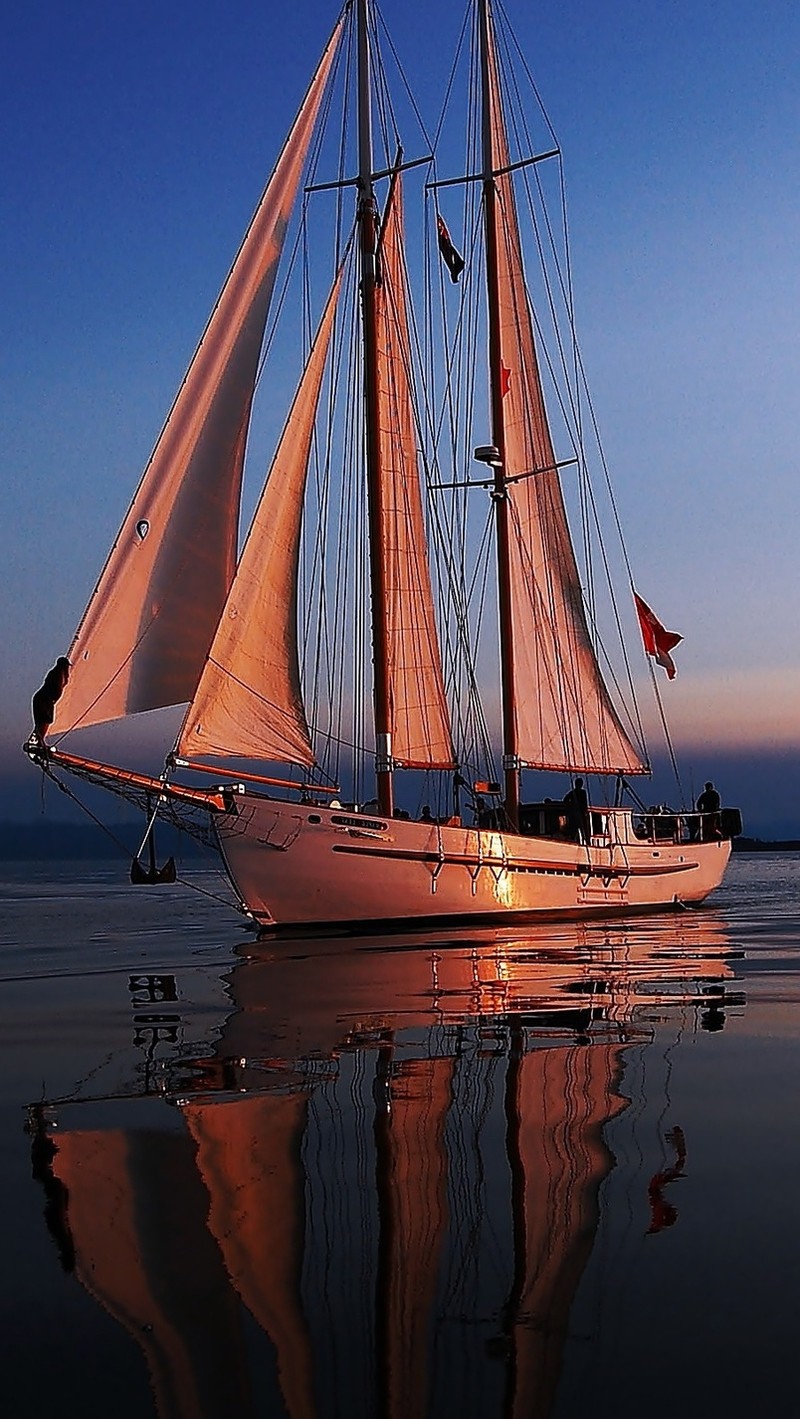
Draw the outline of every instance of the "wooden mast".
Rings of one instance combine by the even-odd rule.
[[[509,506],[505,475],[505,446],[498,276],[496,215],[497,197],[493,174],[493,156],[489,59],[489,27],[488,0],[479,0],[479,24],[482,85],[483,189],[489,340],[489,364],[492,440],[498,456],[493,462],[494,484],[492,491],[495,512],[497,557],[505,794],[505,808],[509,827],[516,832],[519,826],[519,797],[520,763],[517,748],[516,706],[514,672],[514,647],[509,546]]]
[[[358,67],[359,195],[358,213],[360,237],[364,373],[366,464],[372,620],[377,799],[382,813],[391,817],[393,809],[392,752],[386,617],[386,569],[382,533],[383,520],[382,513],[383,483],[381,472],[377,385],[376,255],[377,241],[377,218],[373,184],[369,46],[367,8],[368,0],[357,0]]]

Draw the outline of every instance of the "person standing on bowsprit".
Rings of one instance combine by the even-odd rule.
[[[42,685],[34,694],[32,700],[33,730],[32,739],[41,746],[45,748],[45,740],[55,717],[55,706],[68,682],[70,670],[70,661],[65,657],[60,657],[48,673]]]

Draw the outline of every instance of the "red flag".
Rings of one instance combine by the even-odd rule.
[[[465,265],[464,260],[453,245],[448,229],[441,215],[437,215],[438,244],[440,252],[449,271],[452,281],[456,284]]]
[[[634,599],[640,625],[645,651],[650,655],[665,669],[670,680],[675,678],[676,668],[669,652],[684,638],[680,634],[666,630],[647,604],[634,592]]]

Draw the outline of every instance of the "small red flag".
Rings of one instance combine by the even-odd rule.
[[[443,259],[449,271],[452,281],[456,284],[466,263],[453,244],[447,227],[441,215],[437,215],[438,246]]]
[[[640,625],[645,651],[650,655],[665,669],[670,680],[675,678],[676,668],[669,652],[684,638],[680,634],[666,630],[647,604],[634,592],[634,599]]]

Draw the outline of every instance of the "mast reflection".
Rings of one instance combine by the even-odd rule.
[[[164,1097],[115,1103],[111,1127],[81,1126],[81,1106],[61,1108],[57,1134],[41,1107],[34,1121],[34,1156],[51,1210],[57,1200],[59,1235],[79,1282],[125,1327],[143,1350],[160,1419],[263,1413],[263,1396],[292,1419],[326,1416],[547,1416],[556,1395],[572,1304],[597,1236],[605,1182],[615,1164],[604,1127],[626,1110],[625,1052],[647,1049],[659,1019],[689,1007],[698,1023],[731,1000],[731,942],[715,914],[615,928],[573,925],[549,931],[497,933],[445,942],[423,937],[273,947],[252,946],[228,977],[232,1008],[218,1042],[199,1058],[171,1057]],[[675,1126],[672,1169],[643,1166],[642,1198],[650,1204],[652,1232],[673,1224],[676,1210],[664,1190],[682,1171],[687,1142]]]

